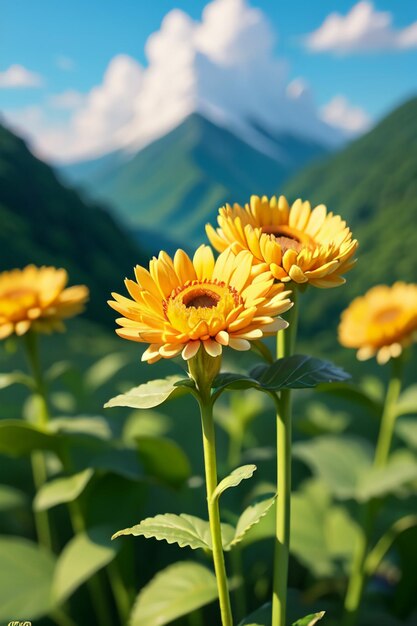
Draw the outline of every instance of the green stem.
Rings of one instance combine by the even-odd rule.
[[[46,389],[42,373],[39,355],[38,337],[35,332],[29,331],[23,337],[23,342],[34,383],[34,395],[37,399],[38,405],[37,424],[42,427],[46,425],[49,419],[49,414],[46,396]],[[40,544],[53,551],[53,546],[52,533],[50,525],[49,516],[47,511],[34,511],[35,524],[37,537]],[[40,451],[36,451],[31,454],[31,461],[33,481],[37,492],[47,480],[47,473],[44,453]]]
[[[233,622],[231,608],[222,542],[219,507],[218,499],[213,499],[212,495],[217,485],[217,471],[216,458],[215,435],[213,415],[213,406],[210,398],[200,395],[199,402],[201,414],[203,439],[204,456],[207,498],[209,520],[213,552],[213,558],[218,589],[222,626],[233,626]]]
[[[364,505],[363,512],[362,534],[357,543],[353,559],[352,567],[344,604],[344,617],[343,626],[356,626],[363,595],[368,576],[366,564],[376,517],[380,503],[380,499],[373,499]],[[384,468],[388,461],[394,430],[396,418],[396,405],[401,389],[402,358],[393,359],[391,375],[386,394],[373,464],[374,468]]]
[[[282,390],[279,399],[279,410],[277,414],[277,493],[275,547],[273,573],[272,622],[272,626],[286,626],[286,603],[287,595],[290,531],[291,479],[292,412],[291,395],[291,390]],[[289,327],[284,331],[279,331],[277,337],[277,359],[293,355],[297,330],[298,310],[298,296],[297,289],[293,289],[293,306],[288,317]]]

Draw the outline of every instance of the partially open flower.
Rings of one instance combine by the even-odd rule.
[[[82,285],[65,288],[68,281],[68,276],[65,270],[52,267],[37,267],[32,264],[22,269],[18,269],[2,272],[0,276],[0,339],[4,339],[12,334],[23,335],[31,328],[37,331],[49,333],[63,328],[62,320],[73,316],[81,312],[88,297],[88,288]]]
[[[346,223],[339,216],[328,213],[325,205],[319,205],[312,210],[309,202],[298,200],[290,207],[284,196],[271,198],[252,196],[249,203],[242,207],[236,203],[232,207],[227,204],[219,210],[218,223],[220,228],[216,230],[210,225],[206,225],[206,232],[211,243],[219,252],[232,245],[235,252],[246,249],[252,253],[256,263],[268,268],[276,279],[285,282],[293,281],[298,284],[309,283],[317,287],[328,288],[344,284],[343,274],[350,270],[354,263],[352,259],[358,245]]]
[[[286,327],[287,323],[277,316],[289,309],[292,305],[282,284],[275,284],[270,272],[253,272],[253,256],[247,251],[243,251],[236,256],[228,248],[215,262],[211,248],[202,245],[191,260],[184,251],[178,250],[172,260],[164,251],[150,261],[149,271],[138,265],[135,269],[136,281],[125,279],[125,285],[132,299],[113,293],[114,300],[108,304],[122,315],[116,322],[122,327],[115,331],[123,338],[150,344],[141,359],[152,363],[162,358],[171,358],[181,354],[185,361],[195,356],[201,345],[210,356],[220,356],[223,345],[238,350],[250,349],[250,341]]]
[[[363,296],[356,298],[342,314],[339,330],[339,341],[344,346],[358,349],[357,356],[359,360],[365,360],[376,355],[378,363],[383,364],[393,357],[398,357],[406,346],[410,345],[417,336],[417,285],[398,282],[391,286],[380,285],[372,288]]]

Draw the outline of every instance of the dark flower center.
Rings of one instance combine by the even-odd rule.
[[[220,297],[215,293],[205,289],[197,289],[192,292],[187,294],[184,298],[183,302],[187,308],[193,307],[196,308],[212,308],[216,306],[220,299]]]

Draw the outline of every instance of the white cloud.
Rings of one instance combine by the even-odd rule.
[[[274,50],[274,34],[264,13],[248,5],[246,0],[214,0],[204,9],[201,21],[195,21],[180,9],[174,9],[166,15],[159,30],[149,37],[145,48],[148,64],[144,69],[131,57],[124,55],[117,56],[110,62],[101,84],[93,88],[72,114],[67,124],[51,126],[46,117],[41,133],[38,127],[31,129],[35,147],[40,154],[56,160],[76,160],[93,157],[112,150],[136,151],[173,129],[192,112],[199,112],[217,124],[228,128],[262,151],[281,158],[275,143],[268,138],[268,133],[290,132],[323,142],[334,143],[341,140],[341,131],[323,121],[317,109],[310,89],[301,78],[289,85],[287,63],[276,57]],[[267,133],[259,132],[257,125],[263,126]]]
[[[362,108],[352,105],[343,95],[337,95],[324,106],[322,107],[320,112],[323,120],[328,124],[340,130],[349,135],[359,134],[369,129],[371,125],[371,120],[368,114]]]
[[[55,60],[55,65],[61,70],[67,72],[73,71],[75,68],[75,63],[73,59],[67,56],[63,55],[58,55]]]
[[[360,52],[366,52],[398,50],[417,48],[417,21],[402,29],[394,29],[393,24],[393,18],[390,12],[382,12],[375,9],[372,2],[365,0],[355,4],[345,16],[335,12],[328,15],[321,26],[315,31],[306,36],[305,43],[308,49],[313,52],[332,52],[340,54],[348,54]]]
[[[75,90],[70,89],[60,93],[49,96],[48,103],[52,108],[68,110],[73,110],[78,108],[85,103],[86,95],[79,92]]]
[[[0,88],[19,88],[40,87],[43,83],[42,77],[38,74],[29,70],[21,65],[14,64],[4,71],[0,73]]]

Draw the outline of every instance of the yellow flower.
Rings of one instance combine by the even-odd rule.
[[[401,353],[403,348],[411,344],[416,337],[417,329],[417,285],[398,282],[391,286],[380,285],[372,288],[363,296],[356,298],[342,314],[339,330],[339,341],[344,346],[358,349],[357,356],[359,360],[365,360],[375,355],[379,364],[384,364],[392,357],[398,357]]]
[[[221,354],[223,345],[238,350],[246,350],[250,348],[249,342],[287,326],[286,321],[275,317],[293,306],[288,298],[289,292],[283,292],[284,285],[276,284],[270,272],[253,272],[253,256],[247,251],[243,251],[236,256],[228,248],[215,262],[211,248],[202,245],[191,260],[184,251],[178,250],[172,260],[164,251],[150,261],[149,271],[139,265],[135,267],[136,281],[125,279],[125,285],[132,299],[112,293],[114,300],[108,304],[122,315],[116,322],[122,327],[115,331],[123,338],[139,342],[150,343],[141,360],[153,363],[162,358],[171,358],[181,354],[185,361],[195,356],[202,344],[209,355],[215,357]]]
[[[249,250],[255,258],[255,262],[269,268],[275,278],[284,282],[309,283],[317,287],[328,288],[343,284],[345,280],[342,275],[351,269],[354,262],[352,258],[358,245],[346,224],[340,217],[328,212],[324,205],[319,205],[312,211],[310,203],[297,199],[290,208],[284,196],[268,198],[252,196],[249,203],[242,207],[236,203],[232,207],[227,204],[219,210],[218,223],[220,228],[216,230],[210,225],[205,226],[210,243],[220,252],[232,244],[235,253],[243,249]]]
[[[88,288],[82,285],[65,288],[68,280],[67,272],[63,269],[57,269],[53,267],[37,267],[33,265],[29,265],[23,269],[16,269],[0,273],[0,339],[4,339],[12,334],[23,335],[31,328],[41,332],[49,332],[62,329],[62,319],[71,317],[82,311],[88,296]]]

